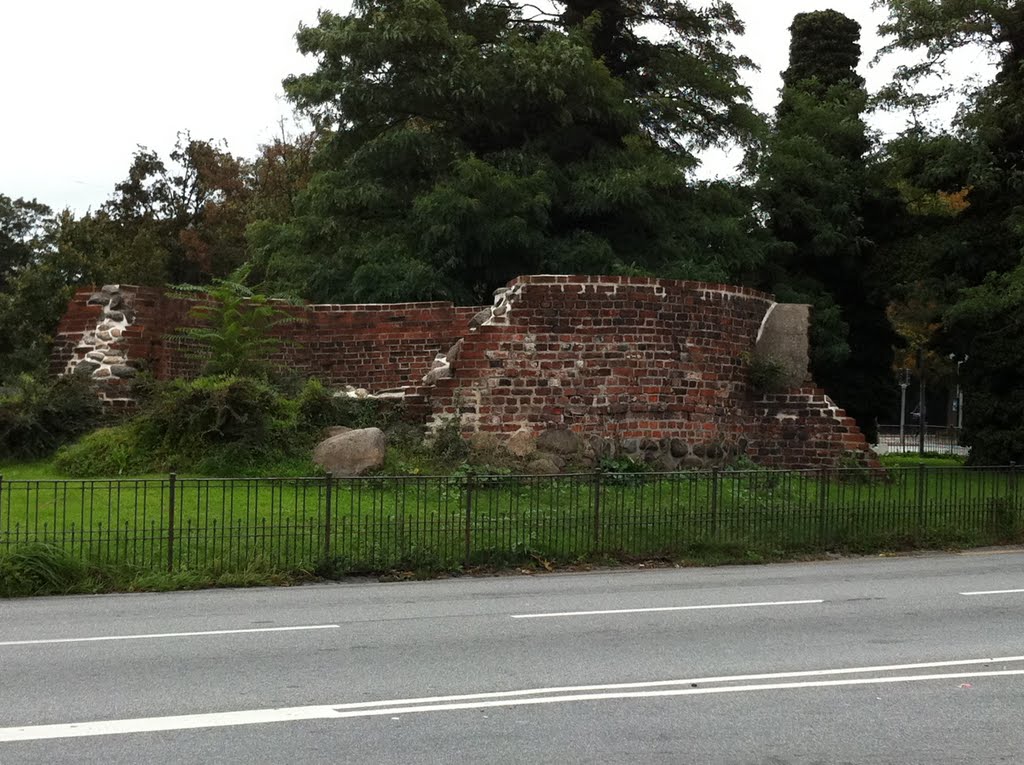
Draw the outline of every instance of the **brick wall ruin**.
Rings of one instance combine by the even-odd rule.
[[[776,305],[770,295],[735,286],[631,277],[538,275],[519,277],[497,293],[492,307],[458,307],[446,302],[361,305],[279,306],[295,320],[279,329],[283,340],[274,361],[354,395],[381,395],[405,398],[411,411],[435,428],[454,419],[466,437],[479,432],[526,455],[540,442],[570,441],[587,460],[623,456],[644,460],[663,470],[718,463],[742,453],[761,464],[782,467],[815,467],[847,462],[877,465],[856,423],[813,384],[807,371],[807,307]],[[109,285],[98,291],[82,290],[74,298],[58,330],[53,360],[54,372],[92,375],[105,401],[114,409],[132,406],[126,385],[137,368],[148,368],[158,379],[195,375],[198,364],[173,330],[188,323],[189,302],[148,288]],[[783,366],[786,390],[768,394],[755,392],[750,377],[752,359],[775,360]]]

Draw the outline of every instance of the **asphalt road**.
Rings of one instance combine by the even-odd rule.
[[[333,584],[290,588],[0,601],[0,765],[65,762],[110,763],[180,762],[589,763],[1024,763],[1024,551],[845,560],[804,564],[506,577],[394,584]]]

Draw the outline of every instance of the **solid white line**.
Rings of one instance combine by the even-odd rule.
[[[335,709],[351,709],[408,704],[419,704],[513,697],[543,694],[583,692],[587,691],[653,688],[669,686],[735,682],[758,680],[775,680],[791,678],[827,676],[941,668],[959,666],[1017,663],[1024,662],[1024,655],[1016,656],[942,661],[830,669],[699,677],[673,680],[539,688],[468,694],[361,702],[333,705]]]
[[[635,699],[793,689],[832,687],[985,677],[1016,676],[1024,675],[1024,669],[938,674],[761,684],[606,693],[586,693],[567,695],[504,699],[368,709],[347,709],[328,705],[119,720],[97,721],[78,723],[0,728],[0,743],[65,738],[249,725],[301,720],[367,717],[416,713],[618,699]]]
[[[526,614],[510,615],[514,619],[523,619],[617,614],[659,612],[742,608],[817,604],[824,603],[823,599],[805,600],[720,604],[684,606],[621,609]]]
[[[1024,593],[1024,588],[1018,589],[1009,589],[1001,590],[981,591],[963,592],[959,594],[966,596],[989,595],[1019,593]]]
[[[168,633],[158,633],[123,635],[29,640],[0,641],[0,647],[65,643],[153,639],[223,635],[254,633],[336,629],[341,627],[336,624],[316,625],[220,630]]]

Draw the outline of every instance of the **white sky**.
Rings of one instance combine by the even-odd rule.
[[[4,105],[0,128],[0,193],[13,197],[34,197],[56,209],[68,206],[80,213],[103,202],[126,174],[135,148],[142,144],[167,156],[178,131],[189,130],[194,138],[225,139],[231,152],[247,157],[278,131],[278,121],[292,112],[282,96],[281,80],[312,65],[295,51],[294,34],[300,22],[313,25],[320,6],[343,12],[349,3],[315,0],[244,3],[233,0],[177,0],[173,4],[137,0],[0,0],[0,104]],[[732,0],[748,30],[737,46],[762,68],[749,76],[756,108],[769,112],[776,103],[780,72],[787,66],[790,22],[795,13],[832,7],[862,24],[863,71],[871,90],[888,80],[889,67],[866,67],[880,44],[875,31],[883,16],[864,0]],[[717,153],[706,158],[706,175],[729,174],[730,161]],[[898,132],[901,123],[890,118],[876,125],[886,133]]]

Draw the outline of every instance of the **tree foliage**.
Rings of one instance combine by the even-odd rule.
[[[1021,300],[1021,262],[1024,246],[1024,3],[1008,0],[963,0],[938,2],[922,0],[891,0],[877,3],[888,11],[889,19],[883,30],[895,36],[890,49],[915,52],[919,60],[900,68],[887,95],[896,103],[928,81],[929,76],[947,74],[952,54],[970,45],[980,49],[995,65],[995,76],[962,92],[961,112],[948,134],[923,139],[915,135],[893,147],[893,156],[910,161],[910,188],[937,196],[939,203],[955,203],[952,216],[933,209],[919,219],[932,224],[919,235],[931,245],[911,247],[901,261],[918,272],[922,286],[941,296],[930,344],[940,358],[949,350],[971,357],[965,366],[965,436],[972,447],[971,460],[982,464],[1019,458],[1019,391],[1024,385],[1024,336],[1017,329]],[[950,93],[949,89],[909,99],[912,104],[926,104]]]
[[[318,300],[390,300],[439,298],[478,301],[515,274],[545,271],[634,272],[735,279],[755,267],[761,254],[749,208],[728,184],[695,184],[689,177],[700,147],[749,138],[757,123],[739,74],[750,64],[732,52],[727,36],[742,29],[728,3],[698,10],[687,3],[568,2],[550,14],[508,3],[467,0],[362,0],[348,16],[322,12],[317,26],[299,29],[299,50],[318,59],[316,71],[285,80],[286,93],[322,134],[310,183],[298,200],[296,218],[281,225],[256,224],[251,228],[255,273],[267,286]],[[641,35],[641,27],[654,24],[662,30],[661,37]]]

